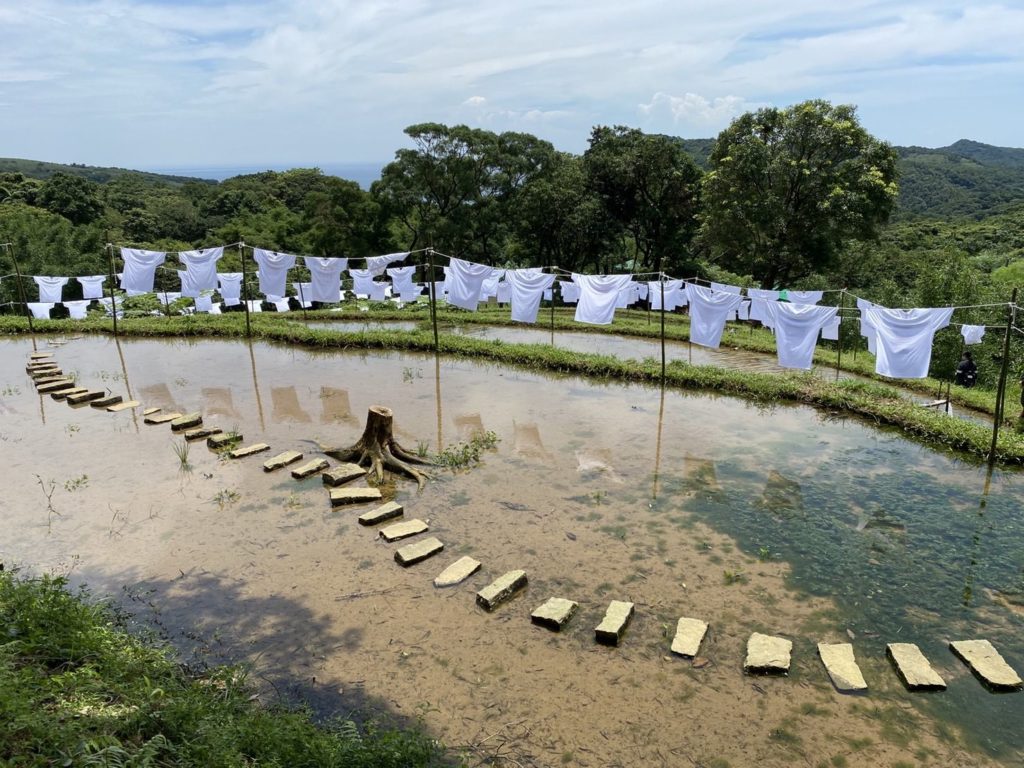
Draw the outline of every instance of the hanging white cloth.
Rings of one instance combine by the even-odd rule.
[[[166,253],[140,249],[122,248],[120,250],[124,265],[120,281],[121,288],[136,295],[153,292],[153,288],[156,268],[165,262]]]
[[[304,263],[310,273],[311,289],[309,293],[304,293],[303,298],[307,301],[313,301],[327,303],[341,303],[341,272],[347,269],[348,262],[346,258],[312,257],[303,257]]]
[[[558,283],[562,302],[566,304],[570,304],[578,302],[580,295],[579,286],[573,282],[560,280]]]
[[[495,269],[483,282],[481,288],[481,300],[485,300],[491,297],[496,297],[499,282],[505,274],[505,270]]]
[[[415,273],[416,267],[412,266],[404,267],[390,268],[386,269],[386,273],[391,279],[394,290],[400,294],[411,288],[413,284],[412,281]]]
[[[303,308],[310,308],[312,305],[312,300],[310,297],[312,293],[312,282],[293,282],[292,285],[296,292],[296,296]],[[339,302],[340,300],[340,281],[339,283]]]
[[[45,320],[50,318],[50,311],[55,305],[55,303],[49,302],[29,302],[27,305],[34,319],[41,319]]]
[[[718,348],[727,318],[739,305],[743,300],[741,295],[723,291],[715,292],[708,288],[689,283],[686,287],[690,308],[690,342],[712,348]]]
[[[84,300],[79,300],[63,302],[65,307],[67,307],[71,319],[86,319],[88,307],[91,302],[88,298]]]
[[[407,258],[410,252],[399,252],[380,256],[368,257],[366,259],[367,270],[375,277],[383,274],[388,264],[403,261]]]
[[[103,290],[102,286],[106,279],[107,275],[97,275],[95,276],[88,276],[75,278],[82,286],[83,299],[100,299],[103,295]]]
[[[973,345],[981,343],[985,333],[986,326],[982,325],[965,325],[961,326],[961,333],[964,339],[965,345]]]
[[[577,322],[599,325],[610,325],[613,319],[619,292],[631,282],[633,275],[585,275],[573,273],[572,277],[579,290],[579,297],[575,317]]]
[[[867,310],[878,306],[864,299],[859,298],[855,301],[860,312],[860,333],[867,339],[869,352],[876,355],[876,348],[877,334],[867,314]]]
[[[498,303],[502,305],[510,303],[512,296],[512,287],[510,281],[509,283],[506,277],[506,280],[498,283],[496,297]]]
[[[258,274],[260,292],[266,296],[283,296],[286,291],[287,271],[295,266],[296,259],[295,255],[255,248],[253,252],[253,256],[259,267]]]
[[[179,272],[181,279],[182,295],[191,298],[197,297],[204,291],[213,291],[217,286],[217,263],[224,255],[224,246],[198,250],[182,251],[178,253],[178,259],[186,268],[185,273]]]
[[[409,285],[401,289],[399,293],[399,297],[402,302],[411,303],[417,301],[423,292],[424,286],[416,283],[409,283]]]
[[[649,287],[648,283],[639,283],[639,291],[638,295],[640,300],[647,300],[649,293]]]
[[[233,306],[239,304],[241,293],[241,285],[243,277],[243,273],[218,273],[218,290],[224,302],[225,306]]]
[[[369,270],[362,270],[349,268],[348,271],[353,280],[353,292],[358,296],[370,298],[372,300],[383,300],[383,284],[373,280],[374,274]]]
[[[750,319],[759,321],[763,323],[767,311],[765,308],[769,302],[773,302],[779,299],[780,292],[773,290],[748,288],[747,293],[752,302],[750,313]]]
[[[511,290],[511,319],[518,322],[529,323],[535,323],[543,294],[554,283],[555,275],[551,274],[537,273],[530,270],[508,270],[505,274],[505,279]]]
[[[290,311],[290,304],[289,299],[285,298],[278,298],[271,302],[275,307],[277,312],[286,312]]]
[[[782,367],[809,370],[812,366],[816,341],[823,327],[837,316],[838,308],[786,302],[776,302],[768,306],[772,315],[777,347],[778,364]]]
[[[679,306],[679,301],[681,296],[684,292],[682,280],[665,280],[663,290],[661,282],[650,282],[645,286],[648,290],[647,295],[649,299],[651,309],[660,311],[662,307],[662,293],[664,293],[664,303],[666,311],[671,311]]]
[[[209,310],[210,314],[218,314],[216,315],[222,314],[222,303],[213,303]]]
[[[122,308],[124,300],[124,297],[115,295],[113,303],[110,297],[100,297],[97,301],[105,308],[107,316],[111,316],[113,313],[111,309],[112,302],[117,309],[117,316],[122,317]]]
[[[821,332],[821,340],[827,340],[838,341],[840,325],[842,318],[838,316],[822,327]]]
[[[823,296],[823,291],[805,291],[787,290],[787,299],[792,303],[797,304],[814,305],[821,301]]]
[[[876,330],[877,342],[876,373],[893,378],[925,378],[928,373],[935,331],[948,326],[954,308],[889,309],[876,306],[866,311],[870,324]]]
[[[491,276],[494,268],[451,257],[447,277],[447,300],[449,304],[472,311],[476,311],[481,295],[484,280]]]
[[[745,321],[750,319],[750,314],[751,300],[744,300],[740,305],[737,311],[737,316],[738,320]]]
[[[717,291],[735,294],[741,294],[743,289],[740,287],[727,284],[723,284],[711,281],[710,286],[713,291]]]
[[[248,300],[244,303],[248,305],[248,311],[251,313],[258,313],[262,312],[262,300]]]
[[[194,299],[196,312],[205,313],[211,313],[213,310],[212,296],[208,295],[200,295]]]
[[[40,303],[61,303],[62,297],[63,286],[69,282],[69,277],[36,276],[32,278],[37,284],[39,291],[39,299]]]

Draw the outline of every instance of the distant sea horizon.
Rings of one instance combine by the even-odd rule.
[[[326,175],[336,176],[357,182],[363,189],[368,189],[371,183],[379,179],[381,171],[388,161],[366,161],[368,162],[302,163],[276,163],[216,166],[210,165],[198,166],[148,167],[137,169],[147,172],[170,175],[184,176],[221,181],[235,176],[251,174],[267,171],[284,171],[296,168],[318,168]]]

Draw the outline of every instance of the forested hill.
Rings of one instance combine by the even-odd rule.
[[[216,182],[185,176],[167,175],[114,167],[102,167],[79,164],[64,164],[17,158],[0,158],[0,173],[19,173],[26,177],[45,180],[57,173],[62,173],[81,177],[97,183],[105,183],[126,176],[132,176],[148,183],[179,185],[192,181],[214,184]]]

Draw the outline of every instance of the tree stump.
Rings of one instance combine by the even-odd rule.
[[[409,464],[430,465],[434,463],[405,449],[395,441],[393,434],[393,410],[382,405],[372,405],[368,410],[367,420],[363,434],[359,441],[349,448],[322,448],[325,454],[340,461],[369,466],[374,477],[379,484],[383,479],[385,469],[404,474],[415,479],[421,489],[428,476]]]

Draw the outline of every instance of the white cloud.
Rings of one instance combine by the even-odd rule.
[[[717,97],[711,100],[694,93],[686,93],[682,96],[675,96],[659,91],[652,98],[650,102],[638,104],[638,108],[641,114],[649,118],[656,118],[666,112],[671,116],[673,124],[680,124],[702,128],[719,130],[735,117],[752,108],[744,98],[732,95]]]

